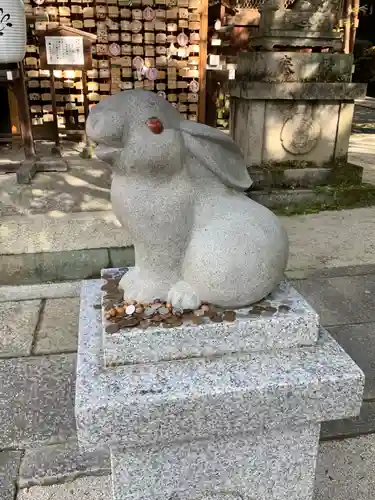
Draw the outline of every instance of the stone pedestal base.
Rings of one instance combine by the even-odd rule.
[[[307,188],[321,185],[361,183],[362,169],[347,164],[347,157],[355,99],[365,95],[366,85],[351,82],[353,58],[348,54],[314,53],[302,53],[290,51],[280,51],[272,52],[258,51],[239,54],[235,80],[230,83],[231,105],[231,135],[242,151],[254,182],[253,188]]]
[[[213,497],[218,500],[244,499],[255,500],[312,500],[320,426],[314,423],[293,428],[285,427],[269,430],[264,429],[254,434],[238,435],[230,437],[220,436],[206,440],[172,444],[160,447],[152,447],[142,450],[128,450],[116,447],[111,449],[114,500],[139,500],[156,498],[190,500],[201,498]]]
[[[101,300],[100,280],[84,283],[81,303],[76,398],[76,416],[79,439],[82,446],[105,446],[111,449],[112,462],[113,500],[196,499],[206,497],[258,500],[312,500],[320,422],[358,415],[361,404],[364,380],[362,372],[324,330],[314,339],[315,322],[304,323],[303,316],[310,309],[300,296],[295,314],[301,313],[301,327],[312,331],[308,347],[292,342],[290,331],[285,330],[287,346],[267,344],[263,350],[259,350],[259,333],[256,348],[252,350],[251,342],[246,342],[241,351],[236,352],[235,343],[232,351],[208,357],[189,355],[185,344],[185,359],[131,362],[113,367],[104,364],[102,312],[97,308]],[[278,314],[268,320],[277,323],[280,334],[289,320]],[[270,331],[264,328],[264,336]]]
[[[363,85],[350,83],[282,83],[253,82],[241,84],[235,81],[231,87],[231,131],[233,138],[242,150],[247,164],[252,167],[306,168],[333,167],[346,161],[354,107],[354,99],[363,95]]]

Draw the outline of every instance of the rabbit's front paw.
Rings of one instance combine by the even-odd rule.
[[[173,285],[168,294],[168,302],[172,304],[172,306],[177,308],[181,308],[185,310],[194,310],[198,308],[201,303],[199,298],[197,294],[193,289],[186,281],[180,281]]]
[[[166,283],[163,285],[160,281],[156,281],[143,274],[138,268],[132,268],[120,279],[119,286],[124,292],[124,300],[130,301],[131,300],[135,300],[140,303],[142,302],[147,303],[151,302],[156,299],[166,300],[169,287]]]

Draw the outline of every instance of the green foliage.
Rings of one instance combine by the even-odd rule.
[[[371,206],[375,206],[375,186],[370,184],[364,183],[360,185],[349,185],[345,184],[337,186],[316,187],[315,191],[317,195],[325,195],[320,197],[320,200],[302,201],[291,203],[286,206],[281,206],[271,209],[279,215],[285,215],[287,216],[312,214],[327,210],[340,210],[352,208],[357,208]]]

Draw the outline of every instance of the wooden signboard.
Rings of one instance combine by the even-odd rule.
[[[84,113],[86,121],[89,111],[88,93],[87,82],[87,70],[91,70],[93,66],[92,55],[92,45],[97,39],[96,35],[73,28],[65,26],[58,26],[60,27],[45,32],[40,38],[39,55],[40,53],[40,66],[41,70],[50,70],[52,111],[55,131],[55,146],[52,151],[56,155],[61,156],[59,132],[57,112],[56,87],[54,73],[55,70],[82,70],[82,87],[84,103]]]
[[[40,65],[41,69],[55,70],[62,69],[66,70],[73,69],[78,69],[87,70],[92,69],[92,46],[96,41],[96,35],[73,28],[65,26],[58,27],[58,28],[44,32],[40,39]]]

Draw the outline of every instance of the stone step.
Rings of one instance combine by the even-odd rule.
[[[271,166],[268,168],[255,168],[249,167],[249,172],[253,181],[252,190],[284,188],[312,188],[316,186],[329,185],[336,185],[345,182],[346,184],[355,185],[361,184],[362,178],[363,168],[349,163],[342,167],[332,168],[328,166],[319,168],[317,167],[298,166],[298,163],[288,166],[283,165],[277,166]]]
[[[8,216],[1,218],[0,231],[0,285],[20,285],[92,278],[99,277],[101,268],[134,264],[134,252],[129,238],[120,226],[112,212],[104,211],[98,212],[37,214],[28,216]]]
[[[8,216],[0,218],[0,285],[25,285],[100,277],[101,268],[128,266],[134,265],[134,252],[131,239],[119,225],[111,211],[94,212],[61,214],[41,214],[26,216]],[[287,231],[290,242],[290,256],[288,266],[288,274],[302,276],[307,275],[318,269],[323,269],[375,263],[375,254],[372,239],[375,210],[372,206],[353,210],[327,211],[306,215],[280,217]],[[322,190],[292,190],[290,191],[254,191],[250,195],[262,203],[285,213],[292,213],[297,207],[297,212],[303,212],[320,200],[320,208],[327,198]],[[300,205],[293,205],[296,198],[300,200]],[[284,206],[291,206],[289,212]]]
[[[359,184],[361,185],[318,186],[312,189],[308,188],[302,189],[277,189],[277,188],[249,191],[249,195],[252,199],[278,213],[292,215],[313,212],[318,212],[322,210],[339,210],[345,208],[354,208],[375,206],[375,186],[370,184]]]

